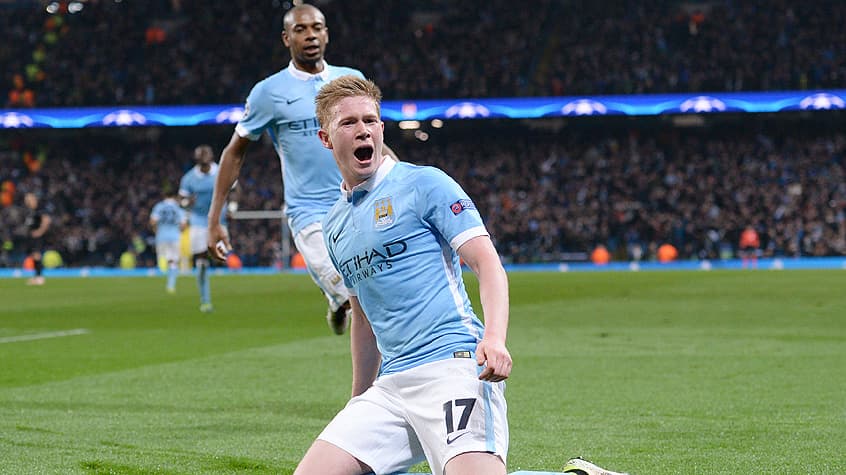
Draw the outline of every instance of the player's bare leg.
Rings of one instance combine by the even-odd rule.
[[[449,460],[445,466],[444,471],[445,475],[474,475],[479,474],[502,475],[506,475],[506,467],[502,460],[495,454],[484,452],[469,452],[458,455]]]
[[[373,472],[371,468],[357,459],[347,452],[340,448],[323,440],[316,440],[309,449],[295,471],[293,475],[360,475]]]

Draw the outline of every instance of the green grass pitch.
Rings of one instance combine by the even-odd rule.
[[[581,455],[607,467],[640,475],[681,474],[846,474],[846,271],[717,271],[711,272],[577,273],[512,273],[509,345],[515,364],[507,389],[511,435],[509,470],[559,470],[566,458]],[[177,296],[165,295],[163,278],[49,279],[44,287],[27,287],[21,279],[0,279],[0,473],[127,474],[290,473],[315,436],[347,399],[351,383],[348,338],[331,335],[324,319],[325,303],[307,276],[285,274],[266,276],[216,276],[211,279],[215,313],[200,314],[194,278],[181,277]],[[467,273],[468,289],[477,303],[475,279]],[[60,332],[66,336],[25,340]]]

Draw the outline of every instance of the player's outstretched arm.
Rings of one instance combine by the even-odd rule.
[[[208,215],[208,250],[211,257],[220,261],[224,261],[228,252],[232,247],[226,232],[220,224],[220,220],[224,204],[232,187],[239,175],[245,156],[247,148],[251,141],[247,138],[241,137],[235,132],[222,152],[214,188],[213,196]],[[218,245],[219,241],[222,245]]]
[[[476,347],[477,361],[480,366],[486,363],[486,367],[479,376],[480,380],[495,382],[507,379],[512,369],[512,359],[506,347],[506,342],[509,313],[508,281],[507,276],[489,236],[478,236],[464,243],[458,250],[458,254],[476,275],[479,281],[479,289],[484,318],[485,330],[483,338]]]
[[[351,296],[350,300],[352,315],[350,325],[351,353],[353,368],[352,397],[358,396],[367,390],[376,379],[381,362],[381,356],[376,345],[375,336],[357,297]]]

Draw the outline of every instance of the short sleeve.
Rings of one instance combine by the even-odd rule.
[[[187,172],[181,179],[178,193],[180,196],[187,197],[192,194],[191,185]]]
[[[423,187],[422,194],[423,220],[435,227],[455,251],[463,244],[474,237],[489,235],[475,205],[460,185],[442,171],[432,168],[426,172],[426,177],[419,182]]]
[[[236,131],[239,136],[247,138],[254,141],[258,139],[266,128],[271,122],[273,118],[274,103],[266,95],[264,91],[265,87],[265,80],[255,85],[248,96],[245,105],[244,116],[236,126]]]

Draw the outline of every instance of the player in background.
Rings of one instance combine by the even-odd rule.
[[[209,239],[209,210],[215,185],[215,180],[219,171],[219,166],[214,161],[214,154],[210,145],[200,145],[195,148],[194,153],[195,166],[182,177],[179,189],[180,205],[184,208],[189,210],[189,229],[192,255],[197,272],[197,280],[200,296],[200,311],[206,313],[213,311],[211,296],[209,277],[211,263],[208,258],[207,249],[207,243]],[[225,214],[218,214],[214,222],[218,235],[228,236]],[[226,188],[223,199],[224,206],[226,197],[235,182]]]
[[[44,212],[39,206],[39,200],[37,195],[31,191],[24,194],[25,215],[24,222],[25,227],[27,255],[32,258],[34,266],[35,275],[27,281],[28,285],[43,285],[45,281],[43,274],[42,252],[43,248],[43,237],[50,227],[52,221],[49,215]]]
[[[757,262],[760,245],[760,239],[758,234],[754,227],[748,224],[741,233],[739,240],[739,253],[742,259],[742,266],[745,270],[751,263],[752,268],[757,268]]]
[[[341,177],[331,153],[322,146],[317,136],[319,125],[315,114],[314,99],[321,87],[333,79],[343,75],[365,76],[359,71],[351,68],[329,65],[323,58],[329,38],[325,18],[322,12],[312,5],[298,5],[286,12],[283,21],[282,41],[290,52],[291,60],[287,67],[257,83],[247,97],[244,117],[237,125],[229,143],[222,152],[215,192],[209,219],[214,223],[222,213],[227,190],[238,177],[248,145],[267,131],[279,156],[283,175],[285,210],[297,250],[303,257],[310,275],[328,300],[327,320],[334,333],[343,334],[348,324],[349,296],[338,273],[331,264],[324,244],[321,220],[338,197]],[[216,259],[223,260],[231,245],[223,227],[213,224],[209,231],[208,252]],[[385,146],[386,152],[396,160],[396,155]],[[223,241],[224,249],[218,249],[218,241]]]
[[[478,211],[463,189],[441,170],[397,162],[383,155],[383,123],[380,118],[380,91],[374,83],[354,76],[344,76],[324,87],[316,97],[321,142],[334,156],[343,179],[341,196],[323,219],[327,249],[351,296],[352,317],[350,329],[353,366],[352,398],[321,433],[295,471],[296,475],[317,474],[349,475],[400,472],[425,459],[435,474],[505,474],[509,435],[503,382],[511,374],[512,360],[505,344],[509,314],[508,279]],[[485,325],[475,314],[463,284],[460,258],[477,274]]]
[[[170,294],[175,293],[175,288],[178,271],[180,255],[180,239],[181,233],[188,225],[186,214],[177,201],[175,192],[169,190],[165,194],[164,199],[155,204],[150,214],[150,225],[155,233],[156,256],[158,261],[164,260],[166,264],[167,279],[166,284],[166,292]]]

